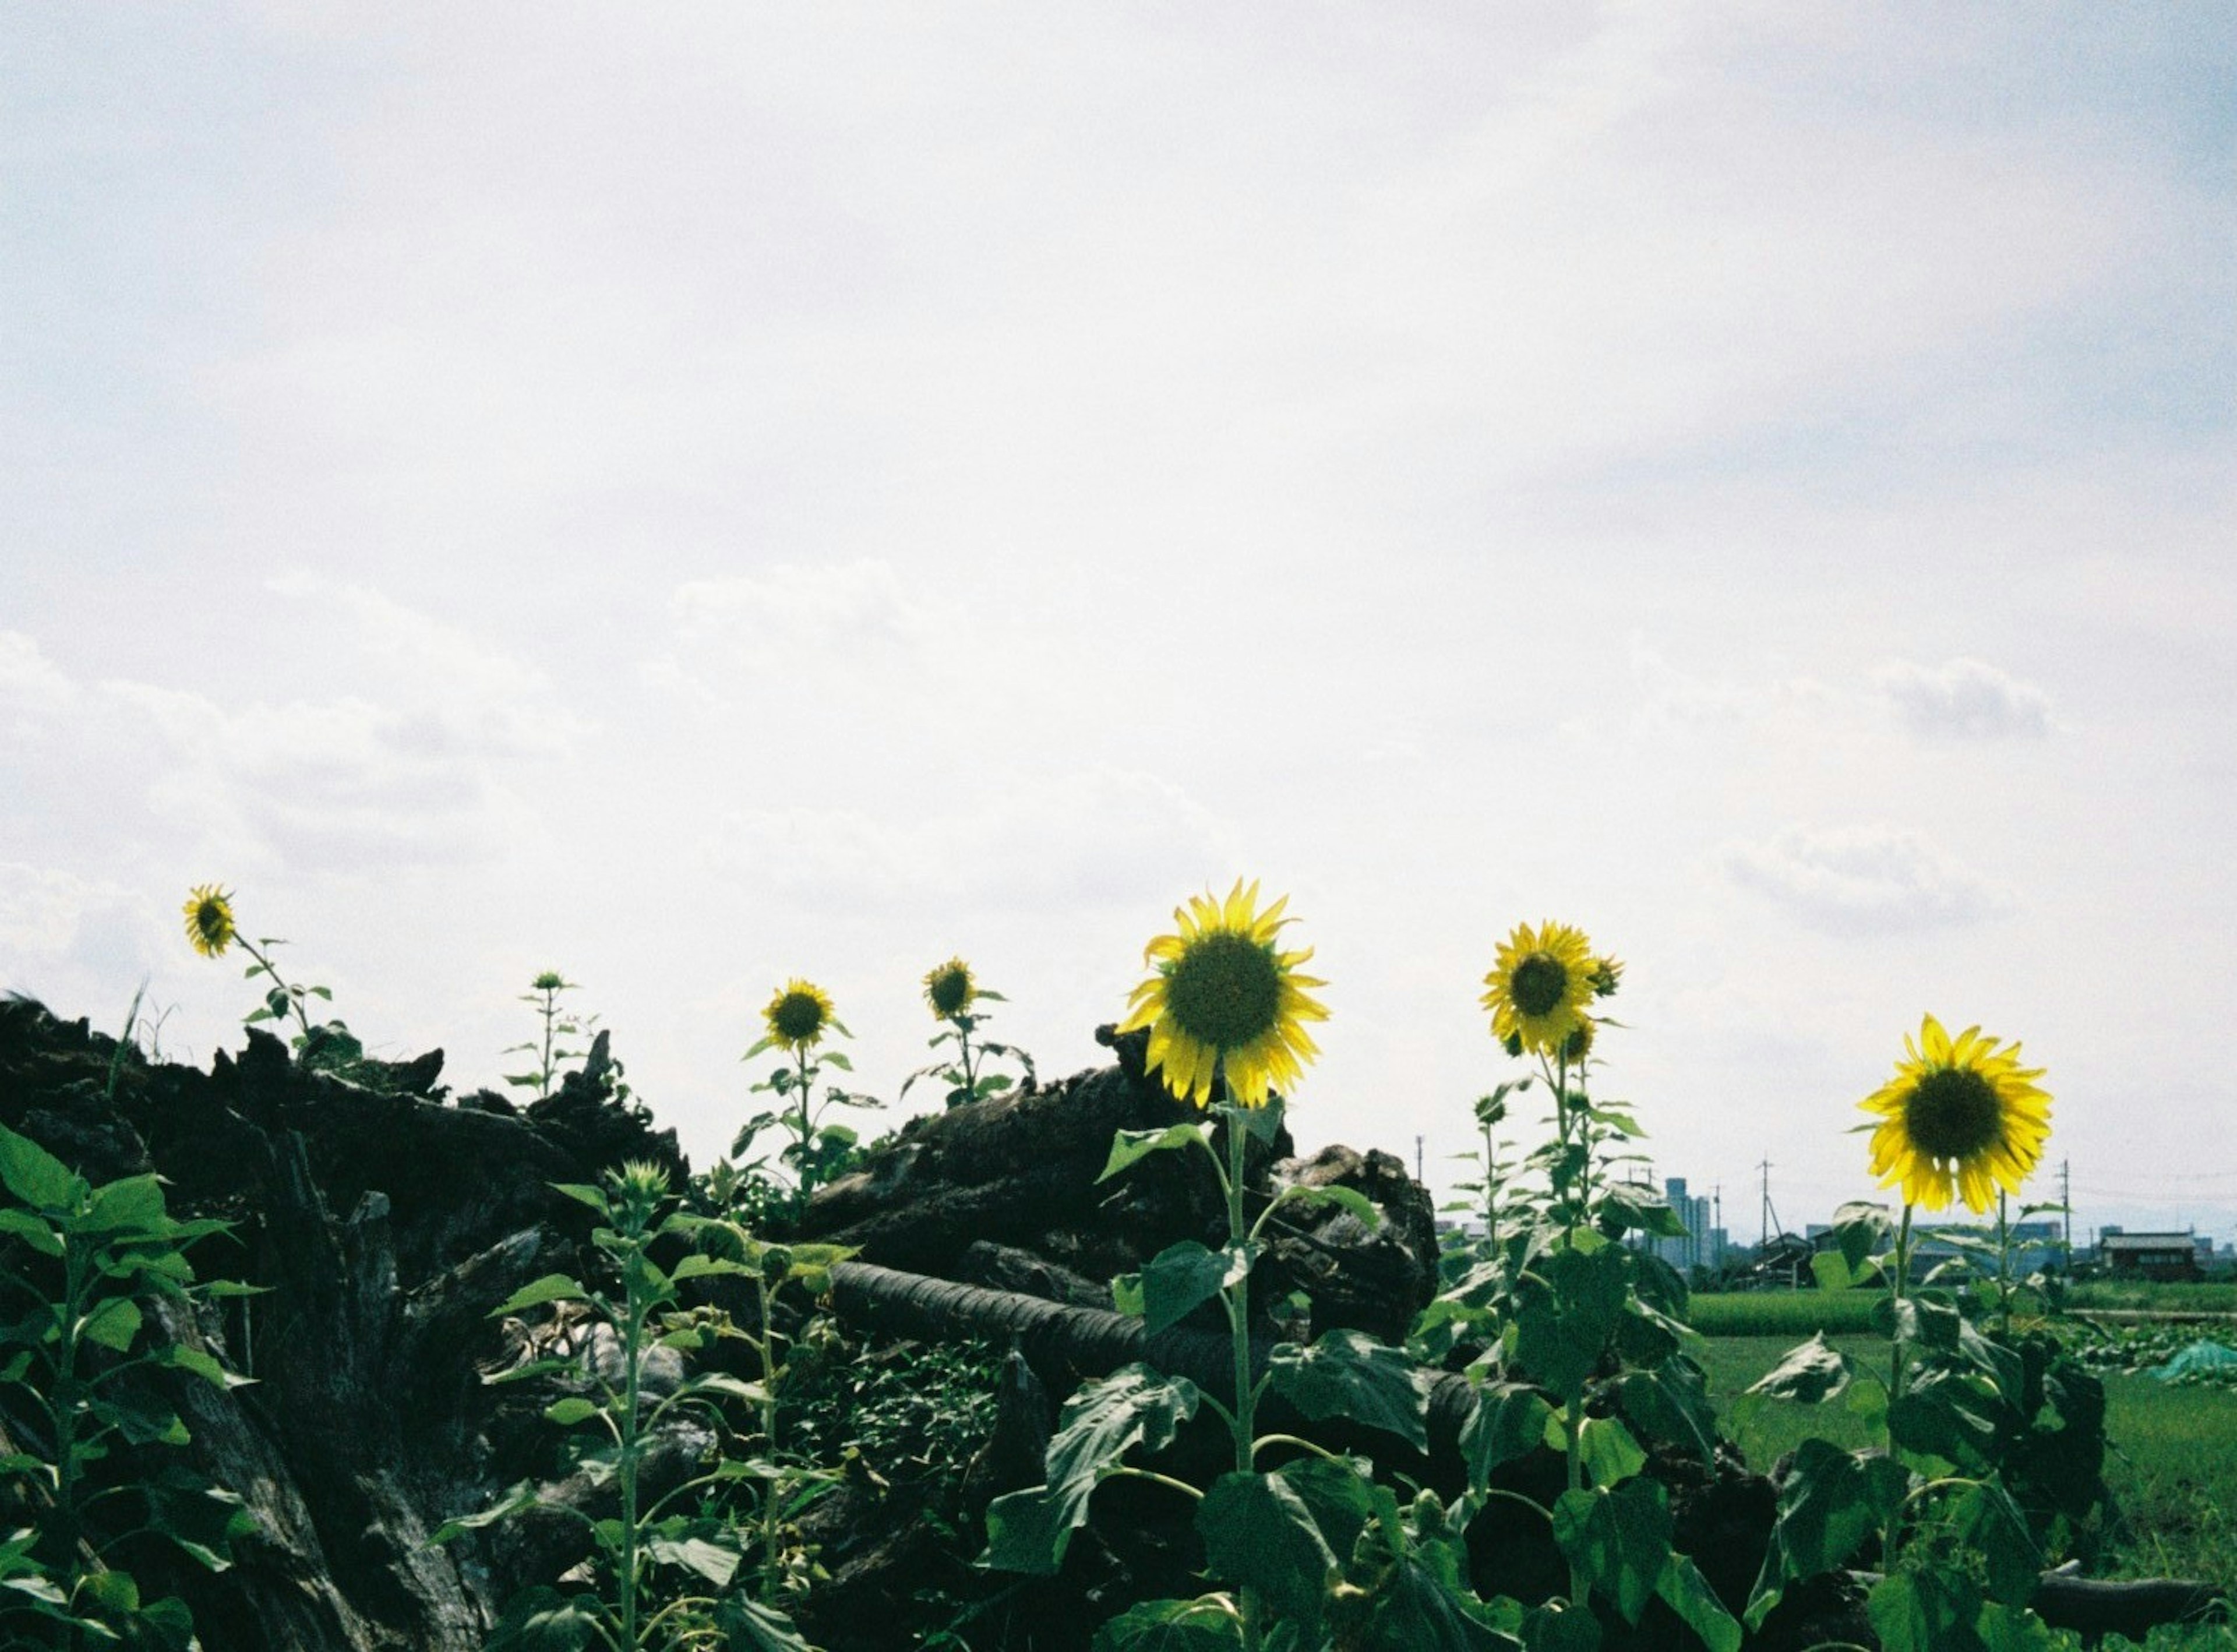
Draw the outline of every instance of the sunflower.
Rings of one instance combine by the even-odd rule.
[[[1258,883],[1238,880],[1224,902],[1207,893],[1174,912],[1178,932],[1152,940],[1144,955],[1155,972],[1133,990],[1123,1031],[1149,1028],[1148,1063],[1160,1069],[1170,1093],[1202,1108],[1209,1106],[1215,1076],[1224,1078],[1229,1099],[1247,1108],[1263,1107],[1272,1087],[1286,1091],[1302,1078],[1303,1063],[1318,1053],[1301,1023],[1327,1019],[1326,1008],[1304,991],[1326,983],[1295,972],[1312,950],[1280,951],[1275,944],[1287,897],[1257,912]]]
[[[1492,1032],[1503,1041],[1547,1054],[1559,1054],[1565,1041],[1584,1020],[1584,1008],[1595,994],[1595,975],[1612,961],[1594,956],[1585,935],[1572,926],[1548,922],[1534,932],[1528,924],[1520,924],[1498,950],[1495,968],[1486,975],[1482,1007],[1493,1013]]]
[[[2020,1067],[2021,1046],[1983,1035],[1975,1026],[1952,1040],[1930,1014],[1917,1041],[1906,1037],[1907,1059],[1898,1064],[1896,1076],[1859,1105],[1883,1118],[1871,1135],[1871,1170],[1887,1186],[1900,1180],[1904,1201],[1937,1211],[1950,1205],[1953,1189],[1974,1212],[1985,1213],[1995,1206],[1997,1187],[2016,1193],[2039,1160],[2049,1132],[2049,1095],[2034,1083],[2043,1071]]]
[[[792,978],[771,1000],[763,1013],[769,1041],[801,1054],[819,1042],[827,1030],[836,1027],[832,1000],[822,989],[804,979]]]
[[[228,892],[214,884],[194,887],[183,908],[187,936],[196,951],[208,957],[221,956],[238,934]]]
[[[1580,1067],[1593,1047],[1596,1030],[1595,1024],[1590,1017],[1580,1015],[1575,1027],[1566,1035],[1561,1046],[1560,1054],[1572,1067]]]
[[[935,1017],[945,1020],[967,1012],[980,994],[969,965],[959,956],[934,968],[923,977],[926,999]]]

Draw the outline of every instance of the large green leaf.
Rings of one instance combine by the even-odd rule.
[[[1873,1588],[1866,1602],[1866,1615],[1884,1652],[1975,1652],[1980,1644],[1975,1628],[1983,1603],[1978,1587],[1950,1568],[1906,1571],[1885,1577]]]
[[[2025,1607],[2038,1584],[2043,1559],[2029,1530],[2025,1517],[2003,1484],[1986,1481],[1968,1486],[1950,1503],[1948,1517],[1954,1532],[1967,1549],[1983,1556],[1990,1593],[1994,1598],[2013,1608]]]
[[[815,1652],[789,1616],[773,1607],[750,1599],[741,1594],[733,1594],[722,1601],[716,1612],[716,1627],[723,1633],[723,1645],[731,1652]]]
[[[487,1317],[496,1318],[517,1312],[525,1308],[558,1301],[585,1299],[587,1293],[583,1286],[568,1275],[555,1272],[542,1277],[522,1287],[489,1313]]]
[[[1085,1520],[1092,1490],[1137,1445],[1152,1453],[1170,1444],[1179,1427],[1195,1414],[1199,1391],[1184,1378],[1169,1378],[1138,1362],[1082,1389],[1066,1403],[1046,1457],[1046,1484],[997,1498],[987,1510],[988,1548],[980,1563],[999,1569],[1047,1576],[1059,1567],[1072,1532]]]
[[[82,1339],[121,1352],[129,1351],[144,1321],[141,1308],[129,1298],[113,1297],[98,1302],[83,1317],[77,1330]]]
[[[1198,1504],[1195,1519],[1210,1573],[1221,1583],[1257,1590],[1279,1614],[1304,1626],[1318,1622],[1330,1572],[1338,1563],[1304,1499],[1291,1483],[1278,1476],[1231,1471],[1217,1481]]]
[[[1849,1385],[1857,1370],[1850,1357],[1831,1346],[1821,1331],[1807,1342],[1791,1350],[1774,1368],[1745,1391],[1811,1404],[1838,1397]]]
[[[1686,1625],[1699,1635],[1710,1652],[1739,1652],[1744,1638],[1743,1628],[1719,1600],[1694,1561],[1686,1556],[1672,1553],[1657,1583],[1656,1593]]]
[[[1201,1127],[1192,1122],[1182,1122],[1157,1130],[1120,1131],[1115,1134],[1106,1165],[1098,1179],[1099,1183],[1111,1179],[1151,1154],[1193,1144],[1210,1151],[1210,1144]]]
[[[1090,1652],[1228,1652],[1244,1644],[1242,1625],[1231,1602],[1213,1596],[1190,1600],[1156,1600],[1138,1603],[1105,1622],[1097,1632]]]
[[[1639,1473],[1646,1464],[1646,1453],[1623,1424],[1614,1417],[1587,1417],[1583,1419],[1580,1431],[1580,1455],[1582,1465],[1594,1485],[1611,1488]]]
[[[1701,1371],[1688,1359],[1676,1357],[1654,1370],[1627,1372],[1619,1387],[1620,1399],[1625,1412],[1647,1435],[1712,1463],[1719,1435],[1717,1421]]]
[[[538,1585],[517,1594],[506,1606],[485,1645],[484,1652],[583,1652],[606,1645],[597,1610],[590,1596],[567,1596],[549,1586]]]
[[[1801,1442],[1779,1494],[1778,1521],[1746,1616],[1751,1626],[1760,1626],[1788,1583],[1801,1581],[1843,1567],[1866,1539],[1879,1533],[1903,1503],[1910,1486],[1907,1470],[1884,1455],[1846,1453],[1826,1440],[1812,1437]]]
[[[43,1147],[0,1125],[0,1183],[33,1210],[69,1210],[86,1196],[87,1184]]]
[[[1509,1330],[1515,1356],[1529,1375],[1563,1398],[1580,1393],[1622,1320],[1628,1292],[1627,1252],[1614,1246],[1591,1251],[1567,1247],[1554,1252],[1518,1280],[1515,1318]]]
[[[1460,1432],[1460,1444],[1468,1465],[1469,1489],[1480,1494],[1488,1486],[1492,1473],[1506,1463],[1528,1454],[1546,1444],[1547,1424],[1555,1417],[1552,1407],[1537,1390],[1517,1383],[1487,1384],[1475,1396],[1474,1405]]]
[[[657,1533],[647,1536],[645,1551],[657,1563],[686,1569],[720,1589],[727,1587],[737,1570],[742,1557],[736,1547],[709,1541],[704,1537],[680,1533],[672,1535]]]
[[[1408,1354],[1353,1329],[1328,1332],[1308,1349],[1277,1344],[1270,1355],[1269,1371],[1272,1387],[1311,1421],[1339,1417],[1397,1435],[1421,1450],[1427,1450],[1426,1406],[1434,1376],[1419,1366]]]
[[[1951,1371],[1929,1371],[1922,1375],[1891,1406],[1887,1422],[1894,1444],[1907,1450],[1926,1453],[1965,1469],[1984,1472],[1995,1464],[2002,1406],[1999,1398],[1979,1376]]]
[[[1184,1240],[1167,1247],[1145,1265],[1140,1275],[1146,1334],[1155,1336],[1185,1318],[1194,1309],[1248,1276],[1251,1259],[1246,1248],[1233,1244],[1216,1252],[1192,1240]]]
[[[1587,1582],[1611,1600],[1627,1622],[1635,1624],[1655,1592],[1671,1555],[1672,1521],[1664,1489],[1651,1480],[1635,1477],[1612,1490],[1597,1488],[1564,1492],[1554,1508],[1553,1530],[1557,1546]]]

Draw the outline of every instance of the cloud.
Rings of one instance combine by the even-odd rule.
[[[859,810],[810,807],[733,812],[702,846],[703,858],[717,876],[762,884],[826,909],[880,909],[933,901],[993,908],[1101,905],[1138,901],[1218,873],[1235,859],[1224,823],[1180,788],[1150,774],[1104,766],[993,792],[978,808],[911,821],[876,817]]]
[[[35,638],[13,631],[0,631],[0,712],[15,712],[14,724],[18,733],[27,733],[33,722],[57,717],[70,710],[78,701],[78,688],[45,656]]]
[[[1930,740],[1985,740],[2042,737],[2051,730],[2049,702],[2042,691],[1977,659],[1960,657],[1936,669],[1905,660],[1892,661],[1875,674],[1881,692],[1902,726],[1916,737]]]
[[[1724,852],[1724,869],[1733,882],[1766,896],[1810,927],[1836,935],[1891,934],[1968,925],[2001,915],[2012,907],[2012,897],[1963,867],[1919,833],[1880,825],[1812,832],[1792,828],[1765,844],[1730,844]]]

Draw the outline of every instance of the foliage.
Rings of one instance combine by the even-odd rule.
[[[962,960],[956,959],[936,968],[926,978],[927,1001],[946,1029],[927,1041],[930,1049],[953,1045],[953,1054],[907,1075],[899,1094],[905,1099],[910,1087],[920,1079],[935,1076],[946,1084],[945,1104],[948,1109],[998,1095],[1012,1088],[1017,1080],[1012,1074],[985,1070],[984,1062],[990,1056],[1015,1060],[1022,1067],[1028,1085],[1036,1077],[1032,1057],[1018,1046],[981,1038],[974,1047],[973,1037],[992,1017],[978,1007],[979,1003],[1006,1001],[1001,993],[978,985]]]
[[[518,1000],[533,1007],[541,1026],[538,1039],[509,1047],[502,1054],[529,1054],[538,1060],[535,1071],[505,1075],[505,1083],[530,1091],[538,1099],[551,1094],[564,1062],[580,1059],[587,1051],[565,1047],[560,1041],[584,1036],[595,1028],[597,1016],[580,1016],[559,1005],[560,995],[580,988],[555,970],[538,973],[529,993],[521,995]]]
[[[773,1094],[779,1106],[749,1118],[733,1140],[729,1153],[738,1161],[725,1184],[736,1201],[732,1206],[750,1225],[762,1227],[784,1218],[798,1219],[815,1190],[850,1173],[861,1164],[860,1133],[848,1126],[824,1121],[830,1108],[876,1109],[884,1106],[877,1098],[827,1083],[822,1102],[815,1100],[816,1084],[827,1068],[852,1074],[852,1062],[843,1052],[835,1049],[816,1050],[814,1040],[789,1041],[772,1024],[771,1030],[750,1047],[741,1059],[749,1062],[774,1049],[783,1049],[790,1061],[751,1087],[751,1093]],[[776,1153],[777,1163],[790,1178],[789,1192],[779,1199],[767,1175],[768,1159],[747,1159],[758,1138],[775,1128],[789,1138]],[[825,1023],[829,1029],[848,1036],[845,1026],[833,1019]]]
[[[217,1219],[181,1220],[168,1213],[160,1179],[150,1173],[94,1186],[36,1144],[0,1126],[0,1283],[8,1312],[0,1328],[0,1406],[11,1442],[0,1459],[0,1482],[11,1483],[39,1513],[36,1526],[0,1538],[0,1626],[15,1623],[7,1643],[76,1646],[82,1640],[176,1648],[194,1644],[191,1613],[176,1596],[148,1597],[119,1561],[129,1541],[148,1533],[212,1570],[230,1565],[230,1543],[255,1528],[239,1500],[181,1466],[143,1467],[140,1449],[183,1447],[191,1437],[162,1390],[174,1371],[224,1390],[246,1383],[207,1352],[159,1339],[147,1305],[159,1298],[186,1307],[198,1296],[244,1293],[250,1287],[196,1280],[186,1252],[195,1241],[228,1230]]]
[[[585,1525],[597,1558],[598,1584],[581,1589],[535,1585],[508,1604],[489,1649],[603,1647],[623,1652],[736,1645],[782,1649],[805,1646],[789,1621],[765,1596],[777,1563],[770,1537],[796,1505],[802,1477],[762,1458],[720,1455],[664,1493],[648,1499],[642,1479],[649,1451],[663,1426],[694,1416],[720,1436],[731,1431],[731,1411],[742,1405],[758,1418],[764,1438],[773,1434],[775,1397],[770,1380],[753,1384],[716,1370],[687,1373],[683,1361],[722,1335],[744,1335],[717,1312],[682,1309],[679,1287],[691,1279],[745,1278],[762,1296],[803,1265],[775,1250],[721,1256],[694,1249],[669,1271],[653,1259],[656,1243],[694,1242],[723,1226],[675,1208],[663,1170],[636,1163],[608,1174],[603,1186],[558,1185],[600,1218],[592,1238],[612,1283],[595,1289],[564,1274],[550,1274],[523,1287],[492,1312],[493,1318],[548,1305],[577,1304],[591,1327],[571,1354],[533,1359],[491,1380],[563,1379],[572,1390],[546,1406],[545,1416],[568,1432],[574,1466],[615,1496],[618,1511],[601,1517],[544,1497],[525,1480],[489,1509],[447,1523],[433,1536],[440,1543],[537,1506],[558,1510]],[[755,1487],[765,1517],[749,1530],[729,1514],[721,1494],[744,1485]],[[757,1591],[739,1583],[749,1548],[762,1544]],[[771,1338],[758,1338],[769,1378]]]

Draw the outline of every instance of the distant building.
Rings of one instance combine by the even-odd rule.
[[[1684,1236],[1653,1239],[1651,1252],[1683,1274],[1696,1267],[1715,1269],[1723,1265],[1726,1247],[1724,1230],[1713,1226],[1713,1205],[1711,1198],[1690,1196],[1686,1178],[1673,1177],[1665,1180],[1665,1199],[1686,1231]]]
[[[2201,1253],[2201,1237],[2188,1232],[2131,1232],[2110,1226],[2099,1232],[2098,1254],[2108,1272],[2114,1276],[2161,1280],[2194,1280],[2203,1276],[2205,1258]],[[2210,1236],[2204,1242],[2210,1246]]]

